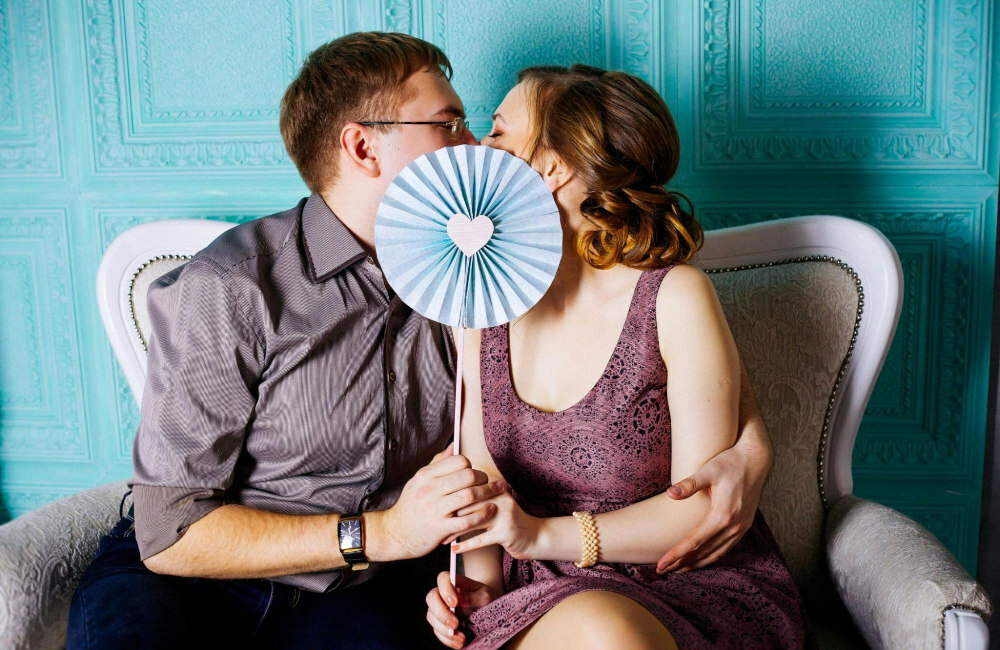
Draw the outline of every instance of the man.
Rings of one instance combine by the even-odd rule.
[[[413,312],[392,292],[378,266],[373,243],[375,211],[390,181],[413,158],[442,147],[476,142],[465,125],[463,105],[450,84],[451,66],[443,52],[427,42],[403,34],[355,33],[313,51],[283,97],[280,124],[286,148],[313,195],[290,210],[235,227],[150,288],[148,301],[152,330],[131,487],[135,506],[105,538],[73,598],[67,647],[118,648],[201,646],[412,648],[431,640],[423,599],[441,565],[442,542],[459,533],[475,530],[493,514],[489,503],[460,518],[452,514],[504,490],[446,449],[452,428],[454,353],[450,332]],[[673,490],[678,499],[711,484],[714,514],[660,562],[665,570],[711,562],[748,528],[771,460],[769,441],[746,385],[740,441]]]

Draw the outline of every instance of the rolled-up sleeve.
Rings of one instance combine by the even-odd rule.
[[[256,391],[263,363],[263,346],[235,292],[212,262],[195,259],[162,277],[151,285],[147,299],[150,327],[147,373],[141,407],[141,418],[133,448],[134,475],[130,481],[134,500],[136,536],[142,560],[156,554],[176,542],[191,524],[223,504],[226,490],[230,487],[256,403]]]

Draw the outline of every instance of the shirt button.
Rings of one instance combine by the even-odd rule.
[[[390,440],[388,446],[390,451],[394,452],[398,450],[399,446],[398,444],[395,440],[391,439]]]
[[[368,256],[366,262],[371,265],[375,265],[375,260],[372,256]]]
[[[396,380],[396,376],[394,372],[390,370],[388,374],[388,379],[390,382],[394,382]]]

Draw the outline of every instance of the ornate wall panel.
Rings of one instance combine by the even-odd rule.
[[[984,170],[988,63],[989,3],[981,0],[877,0],[860,4],[848,1],[758,0],[751,2],[709,0],[701,4],[697,78],[699,133],[692,170],[780,170],[794,164],[797,170],[863,169],[867,170],[917,169],[940,174],[958,170]]]
[[[74,283],[70,268],[66,212],[62,210],[2,209],[0,213],[0,310],[3,336],[0,340],[0,382],[4,389],[0,396],[0,425],[4,434],[0,440],[0,457],[4,460],[57,458],[87,460],[89,452],[82,414],[84,410],[80,392],[81,376],[77,340],[76,316],[72,301]]]
[[[19,2],[0,2],[0,138],[4,144],[0,151],[0,173],[7,177],[44,178],[58,178],[62,173],[62,160],[57,125],[53,71],[54,62],[50,15],[46,3],[33,1]]]
[[[190,168],[232,172],[238,165],[240,175],[280,171],[293,173],[275,126],[281,92],[295,74],[302,55],[293,0],[278,2],[263,0],[236,3],[220,1],[199,3],[196,8],[184,0],[144,2],[124,0],[87,0],[83,5],[95,174],[183,170]]]
[[[988,0],[697,0],[365,0],[67,0],[0,0],[0,521],[90,485],[128,476],[138,411],[106,342],[97,312],[94,279],[101,254],[120,231],[144,221],[182,217],[241,221],[291,206],[305,191],[283,149],[276,121],[281,93],[307,53],[322,42],[356,30],[403,30],[443,46],[455,66],[454,86],[464,100],[475,134],[485,135],[492,113],[525,65],[583,62],[633,72],[656,86],[673,112],[682,140],[682,163],[672,186],[692,196],[707,229],[809,213],[842,214],[877,226],[894,242],[903,263],[907,289],[899,329],[861,428],[854,456],[856,492],[906,511],[933,530],[971,570],[975,568],[996,224],[998,161],[996,55],[998,12]]]

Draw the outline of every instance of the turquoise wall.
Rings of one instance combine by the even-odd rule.
[[[479,137],[518,69],[528,64],[585,62],[635,73],[659,88],[678,120],[684,156],[674,188],[691,196],[707,229],[811,212],[842,214],[873,224],[889,236],[902,257],[907,292],[896,340],[865,417],[855,454],[856,492],[900,508],[933,530],[970,570],[975,570],[985,425],[998,172],[997,20],[996,7],[988,0],[592,0],[572,2],[557,0],[199,0],[0,0],[0,513],[4,520],[82,488],[128,476],[137,409],[110,351],[97,313],[94,280],[101,254],[116,235],[134,224],[165,218],[244,220],[289,207],[305,192],[283,150],[276,124],[279,96],[309,49],[342,33],[366,29],[405,31],[441,44],[455,64],[455,83]]]

